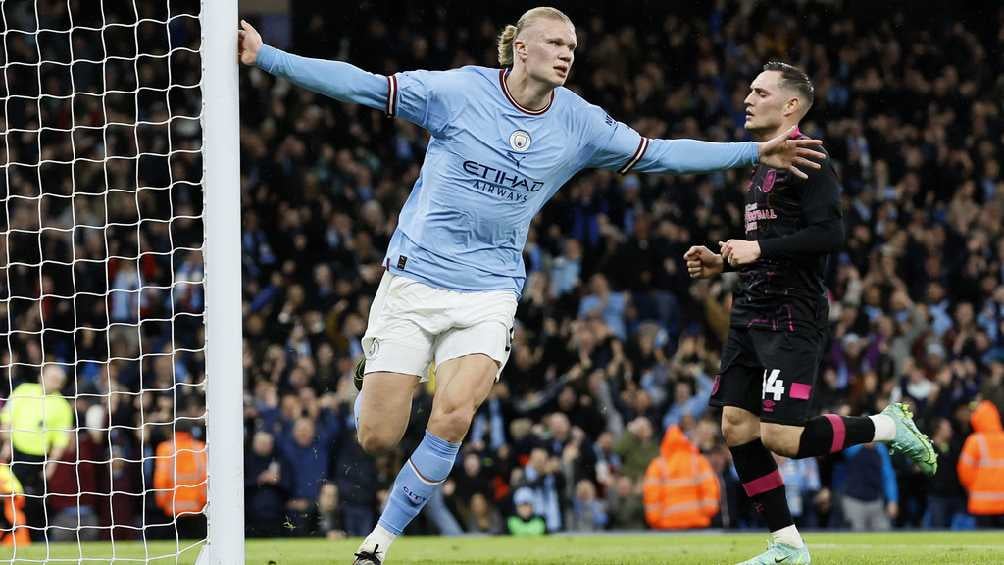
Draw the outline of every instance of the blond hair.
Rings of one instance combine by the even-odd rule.
[[[513,43],[515,38],[534,21],[546,18],[560,20],[574,26],[569,17],[558,9],[551,7],[537,7],[529,10],[522,15],[515,25],[506,25],[500,34],[498,40],[498,60],[501,66],[505,67],[512,66],[514,61]]]

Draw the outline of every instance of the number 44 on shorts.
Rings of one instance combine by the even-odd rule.
[[[763,375],[762,394],[762,399],[767,399],[767,394],[773,394],[773,401],[780,401],[784,393],[784,381],[780,379],[780,369],[774,369],[772,370],[765,370]]]

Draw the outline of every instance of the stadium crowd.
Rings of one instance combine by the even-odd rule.
[[[842,179],[847,248],[834,258],[829,281],[832,335],[814,401],[820,409],[851,415],[876,413],[890,401],[907,401],[939,450],[939,472],[930,480],[879,444],[827,458],[781,462],[790,506],[800,528],[973,527],[957,469],[976,400],[985,399],[1004,412],[1004,150],[1004,9],[997,7],[940,18],[893,7],[882,17],[851,3],[801,3],[793,9],[748,3],[718,2],[683,13],[640,18],[635,11],[569,9],[581,42],[569,86],[648,137],[744,140],[742,99],[763,63],[776,56],[803,67],[816,83],[816,102],[801,131],[824,141]],[[533,223],[525,253],[529,278],[520,302],[513,351],[502,377],[476,418],[451,478],[408,532],[541,534],[545,532],[688,527],[748,528],[759,519],[743,493],[721,437],[718,412],[707,407],[725,333],[734,274],[701,283],[689,280],[681,255],[691,244],[712,244],[741,234],[747,170],[692,177],[626,175],[590,170],[569,182]],[[351,375],[395,217],[419,172],[427,135],[411,124],[297,89],[256,69],[243,69],[240,80],[247,530],[250,535],[367,535],[399,465],[421,439],[431,404],[430,390],[419,390],[406,437],[396,452],[371,458],[355,442]],[[517,12],[472,18],[464,11],[398,9],[369,3],[349,17],[320,10],[299,18],[289,49],[300,54],[347,60],[376,73],[495,64],[494,36]],[[184,354],[102,364],[75,363],[65,393],[77,393],[78,421],[109,417],[86,409],[103,405],[116,429],[93,442],[96,448],[150,456],[171,428],[137,424],[202,414],[201,398],[171,384],[201,382],[201,354]],[[130,293],[173,271],[201,281],[201,256],[185,251],[108,265],[109,303],[90,305],[95,327],[170,310],[176,322],[130,340],[78,331],[76,350],[124,359],[173,346],[199,349],[198,317],[175,314],[202,310],[198,284]],[[159,508],[128,494],[153,486],[153,463],[129,464],[127,458],[103,479],[115,486],[115,523],[152,523]],[[12,336],[2,364],[51,355],[73,364],[73,351],[25,334]],[[52,243],[49,257],[113,255],[100,238],[83,235],[67,244]],[[178,221],[168,228],[145,224],[141,245],[155,246],[202,235]],[[197,179],[198,160],[184,158],[148,178]],[[38,310],[10,305],[10,327],[39,328]],[[174,188],[175,205],[197,214],[202,203]],[[44,274],[23,267],[24,287],[37,293]],[[13,386],[32,377],[28,366],[2,380]],[[31,178],[10,180],[6,191],[31,191]],[[110,523],[109,503],[94,503],[99,524]],[[699,486],[697,498],[672,487],[677,479]],[[82,311],[49,299],[53,312]],[[87,323],[83,315],[43,327]],[[695,502],[675,514],[665,509]]]

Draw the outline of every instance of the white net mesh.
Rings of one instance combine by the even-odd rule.
[[[204,375],[204,313],[199,2],[195,0],[2,0],[2,118],[0,260],[0,317],[4,339],[0,345],[0,397],[3,403],[4,455],[0,478],[2,562],[175,562],[206,538],[204,514],[206,474]]]

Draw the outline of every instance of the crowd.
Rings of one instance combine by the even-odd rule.
[[[890,401],[908,402],[939,451],[939,472],[931,479],[876,444],[816,460],[780,461],[790,505],[799,527],[879,529],[889,527],[972,527],[972,506],[958,470],[971,462],[972,409],[982,398],[1004,411],[1004,178],[1000,173],[1004,142],[1004,9],[975,7],[934,20],[917,11],[838,3],[803,3],[794,8],[722,1],[677,15],[570,9],[581,43],[569,86],[648,137],[744,140],[742,98],[763,63],[776,56],[803,67],[816,83],[816,102],[801,130],[824,141],[841,177],[847,246],[830,261],[831,338],[814,401],[818,409],[853,415],[876,413]],[[627,175],[592,170],[571,180],[532,224],[525,253],[529,277],[518,310],[513,352],[502,377],[478,414],[452,475],[408,532],[521,534],[612,529],[754,526],[759,519],[740,487],[719,431],[719,413],[706,407],[727,326],[733,276],[698,283],[688,279],[681,255],[691,244],[712,244],[741,234],[746,170],[699,176]],[[240,78],[247,530],[250,535],[366,535],[402,462],[421,439],[431,404],[430,389],[416,395],[408,433],[397,451],[372,458],[355,442],[351,375],[397,213],[419,172],[427,136],[405,121],[323,98],[250,68]],[[116,485],[115,523],[149,524],[158,507],[128,495],[153,486],[152,456],[171,428],[139,425],[190,415],[199,436],[202,370],[200,317],[178,315],[202,311],[199,283],[138,292],[172,271],[201,281],[201,253],[178,251],[129,261],[115,259],[75,279],[108,286],[108,302],[37,305],[46,285],[68,284],[66,276],[11,265],[10,293],[36,297],[3,305],[10,328],[112,327],[65,336],[10,333],[2,364],[11,385],[36,378],[43,356],[67,363],[78,416],[102,402],[113,426],[96,445],[123,456],[107,483]],[[518,13],[474,17],[466,12],[394,10],[388,2],[337,16],[322,9],[299,17],[289,49],[300,54],[345,59],[374,72],[494,64],[494,35]],[[173,221],[168,228],[152,220],[115,239],[81,233],[69,243],[30,241],[47,257],[110,257],[116,244],[154,251],[173,236],[202,237],[196,222]],[[176,183],[199,171],[198,158],[185,156],[139,176],[152,187],[166,177],[175,216],[198,215],[201,198]],[[90,214],[133,213],[126,223],[157,216],[159,192],[140,190],[135,209],[109,200]],[[54,202],[7,219],[7,223],[73,220]],[[105,189],[135,170],[109,168],[110,176],[59,184],[61,190]],[[11,174],[4,188],[11,194],[32,194],[34,176]],[[174,324],[146,328],[134,316],[159,317],[165,307]],[[993,434],[993,417],[981,406],[978,431]],[[96,505],[99,524],[111,519],[106,501]],[[181,133],[171,138],[176,147],[198,141]],[[673,486],[681,477],[691,487],[686,496]],[[87,363],[82,350],[111,362]]]

